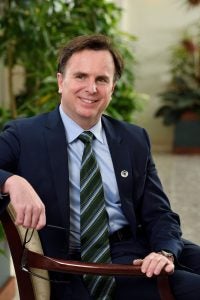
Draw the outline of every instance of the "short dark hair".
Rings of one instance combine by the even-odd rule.
[[[108,50],[111,54],[112,55],[115,67],[114,81],[118,80],[121,76],[124,68],[124,63],[122,58],[120,54],[115,48],[110,38],[104,35],[100,34],[95,34],[93,35],[85,35],[79,36],[74,38],[65,45],[60,51],[58,59],[58,72],[64,74],[65,68],[67,63],[70,58],[74,53],[79,52],[86,49],[89,49],[97,51],[102,50]]]

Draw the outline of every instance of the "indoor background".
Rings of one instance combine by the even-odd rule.
[[[155,118],[155,113],[161,104],[161,100],[158,95],[160,92],[164,91],[170,80],[170,50],[172,46],[178,43],[184,31],[200,19],[200,5],[193,8],[188,6],[187,1],[183,0],[117,0],[116,1],[123,9],[123,17],[121,21],[121,29],[136,36],[137,40],[134,44],[135,55],[137,62],[135,69],[135,85],[137,91],[146,95],[145,99],[142,104],[143,110],[134,114],[134,122],[141,126],[145,127],[151,137],[153,155],[164,187],[170,199],[172,207],[181,217],[183,231],[185,237],[194,241],[200,244],[200,237],[199,233],[200,223],[200,154],[173,154],[174,130],[174,125],[170,126],[164,126],[161,118]],[[8,101],[8,89],[7,72],[0,59],[0,107],[5,105]],[[17,66],[14,70],[14,89],[16,93],[23,87],[24,81],[24,77],[23,70]],[[195,136],[198,141],[200,136]]]

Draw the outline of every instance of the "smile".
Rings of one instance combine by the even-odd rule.
[[[91,104],[97,102],[97,100],[93,100],[82,98],[80,98],[82,102],[83,100],[84,103],[88,103]]]

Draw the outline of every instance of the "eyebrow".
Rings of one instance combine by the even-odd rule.
[[[88,73],[83,72],[79,71],[78,71],[74,73],[73,72],[73,76],[81,75],[84,76],[89,76]],[[98,75],[94,78],[97,79],[104,79],[108,81],[109,80],[109,76],[105,75]]]
[[[80,71],[76,71],[78,72],[73,73],[73,76],[82,75],[87,76],[88,74]]]
[[[110,79],[109,76],[105,75],[100,75],[95,78],[97,79],[103,79],[107,81],[111,80]]]

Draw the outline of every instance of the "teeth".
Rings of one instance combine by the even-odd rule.
[[[97,101],[93,100],[83,99],[83,102],[89,103],[93,103]]]

